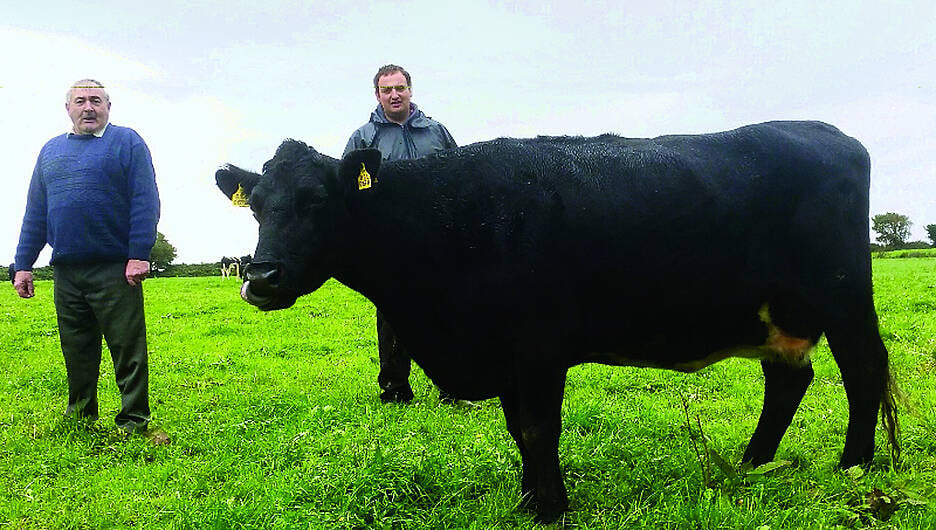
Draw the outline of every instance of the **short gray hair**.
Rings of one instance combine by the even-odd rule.
[[[104,100],[109,102],[109,96],[103,84],[95,79],[86,78],[74,82],[68,90],[66,94],[66,103],[70,102],[73,89],[78,88],[101,88],[104,93]]]

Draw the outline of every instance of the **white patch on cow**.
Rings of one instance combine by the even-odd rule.
[[[808,339],[789,335],[773,324],[770,314],[768,305],[765,303],[761,308],[758,314],[768,329],[768,336],[764,347],[775,353],[776,360],[795,366],[799,366],[809,362],[809,358],[817,343]]]
[[[232,277],[237,278],[241,278],[240,269],[240,263],[234,262],[226,267],[222,264],[220,268],[221,270],[222,279],[226,279]]]

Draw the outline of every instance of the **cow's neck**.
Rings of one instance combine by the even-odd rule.
[[[416,288],[417,282],[411,282],[412,278],[427,277],[426,272],[433,270],[436,260],[433,256],[446,244],[446,199],[439,195],[428,178],[418,172],[402,174],[388,164],[379,181],[369,193],[352,194],[348,199],[348,225],[344,231],[349,242],[341,272],[335,275],[338,280],[368,297],[376,303],[393,293],[406,292]],[[417,283],[425,289],[425,280]]]

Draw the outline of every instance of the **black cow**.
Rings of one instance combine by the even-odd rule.
[[[14,263],[10,263],[8,267],[9,280],[13,283],[15,284],[15,265]]]
[[[354,150],[341,161],[319,154],[299,141],[285,140],[260,175],[229,166],[216,172],[217,185],[229,197],[242,185],[259,224],[259,242],[241,290],[244,299],[264,310],[285,309],[332,277],[369,298],[383,311],[422,369],[441,389],[467,399],[500,398],[506,422],[522,456],[522,489],[542,521],[555,520],[568,506],[559,466],[560,411],[567,369],[584,361],[694,371],[732,355],[761,359],[765,380],[764,409],[742,460],[756,465],[771,461],[814,374],[808,356],[824,333],[841,372],[849,403],[849,421],[840,466],[870,463],[879,408],[896,458],[896,420],[887,352],[880,338],[872,295],[869,238],[869,156],[860,143],[826,124],[814,122],[771,122],[720,133],[632,139],[615,136],[500,139],[459,148],[413,161],[382,162],[378,150]]]

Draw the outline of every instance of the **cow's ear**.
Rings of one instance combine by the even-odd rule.
[[[381,152],[376,149],[359,149],[347,153],[342,160],[339,172],[339,182],[346,194],[370,190],[379,185],[379,173],[381,162]]]
[[[243,195],[243,199],[249,196],[259,177],[259,174],[244,170],[232,165],[226,165],[217,171],[215,176],[217,185],[219,188],[232,202],[240,200],[240,197],[235,197],[235,195]]]

